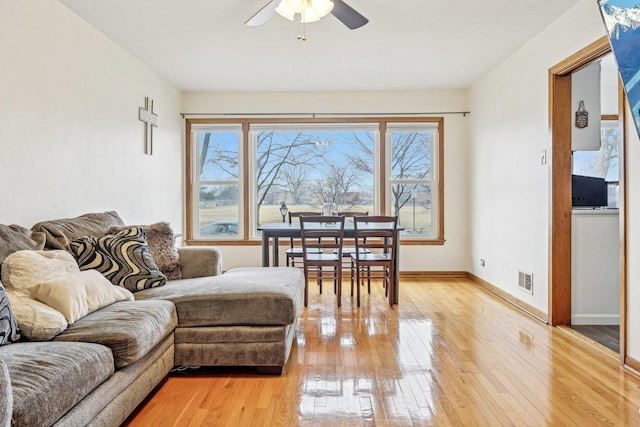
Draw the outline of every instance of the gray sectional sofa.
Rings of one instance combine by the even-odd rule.
[[[221,274],[220,252],[214,247],[186,247],[178,249],[183,279],[167,281],[166,285],[135,292],[135,301],[116,302],[87,315],[72,324],[51,340],[42,342],[21,341],[0,346],[0,424],[20,426],[75,426],[88,425],[119,426],[175,366],[255,366],[258,373],[281,374],[288,359],[295,336],[298,313],[302,306],[304,279],[300,271],[293,268],[240,268]],[[0,247],[16,247],[3,242],[0,232]]]

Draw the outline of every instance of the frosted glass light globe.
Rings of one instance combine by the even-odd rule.
[[[291,10],[295,13],[302,13],[308,7],[308,3],[307,0],[285,0],[286,4],[289,8]]]
[[[314,9],[310,8],[309,8],[302,12],[301,15],[301,22],[306,23],[319,21],[320,17],[315,13]]]
[[[334,6],[333,2],[329,0],[282,0],[276,9],[276,12],[287,19],[293,21],[295,18],[296,14],[300,14],[300,22],[307,23],[317,21],[331,12]]]
[[[278,7],[276,8],[276,12],[285,18],[292,21],[294,20],[295,12],[292,11],[288,6],[286,0],[282,0]]]

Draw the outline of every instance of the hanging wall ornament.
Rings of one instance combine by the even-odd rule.
[[[575,114],[575,126],[580,129],[585,128],[588,126],[588,113],[586,109],[585,108],[584,101],[580,101],[578,109]]]

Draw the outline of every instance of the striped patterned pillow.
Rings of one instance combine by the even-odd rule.
[[[113,235],[108,235],[97,238],[92,236],[84,237],[80,239],[73,240],[70,246],[81,270],[96,269],[115,285],[123,287],[133,292],[145,289],[165,285],[166,277],[160,272],[150,253],[146,242],[144,230],[137,227],[131,227]]]
[[[17,342],[20,338],[17,323],[15,318],[13,315],[9,301],[4,288],[0,282],[0,345],[3,345],[7,343]]]
[[[154,224],[146,225],[111,226],[106,234],[115,234],[127,228],[136,227],[142,228],[145,233],[147,243],[151,254],[159,269],[167,278],[167,280],[177,280],[182,278],[182,273],[177,250],[175,247],[175,240],[173,231],[169,223],[165,222],[159,222]]]

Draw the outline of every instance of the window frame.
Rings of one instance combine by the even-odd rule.
[[[250,127],[266,127],[270,125],[297,126],[304,127],[305,124],[315,127],[323,125],[348,125],[353,124],[378,125],[378,142],[374,145],[375,151],[376,173],[374,174],[375,212],[387,214],[391,212],[391,170],[390,148],[391,142],[387,140],[387,128],[422,123],[434,125],[437,129],[437,137],[434,156],[434,169],[432,178],[436,191],[434,219],[436,223],[432,236],[405,236],[399,241],[403,245],[441,245],[445,243],[444,229],[444,118],[431,116],[409,117],[398,116],[380,117],[355,116],[351,117],[326,117],[320,118],[283,118],[253,118],[249,117],[227,118],[185,118],[185,214],[185,245],[260,245],[261,239],[253,236],[250,224],[255,218],[255,195],[251,194],[252,189],[251,180],[255,175],[255,170],[248,165],[256,148],[250,146]],[[238,222],[239,233],[237,239],[224,239],[196,238],[193,227],[197,222],[198,207],[194,204],[199,202],[198,191],[195,186],[197,181],[195,160],[197,162],[197,141],[191,141],[193,127],[202,128],[206,125],[240,125],[242,129],[242,139],[240,143],[239,215]]]
[[[243,240],[244,230],[243,222],[241,220],[244,214],[245,204],[243,200],[240,196],[243,190],[243,181],[245,181],[245,170],[243,159],[246,155],[243,148],[243,143],[244,135],[243,128],[236,123],[207,123],[189,127],[191,128],[189,138],[197,132],[207,130],[239,132],[238,151],[238,175],[237,179],[221,179],[217,180],[209,179],[200,179],[198,172],[198,166],[200,158],[199,141],[194,141],[191,147],[190,155],[193,160],[192,167],[193,173],[191,177],[192,185],[192,192],[195,194],[193,203],[191,206],[191,213],[187,214],[191,216],[192,224],[199,224],[200,203],[199,196],[200,187],[209,185],[216,186],[236,186],[238,190],[237,222],[237,233],[235,238],[228,238],[224,240]],[[190,228],[191,234],[193,240],[202,241],[211,241],[216,239],[207,238],[199,235],[194,228]]]
[[[302,132],[352,130],[356,129],[375,132],[376,136],[373,142],[373,154],[374,160],[379,158],[379,146],[380,142],[379,133],[379,127],[374,126],[375,122],[367,122],[353,121],[337,123],[334,122],[322,123],[301,122],[303,123],[279,122],[274,121],[267,123],[249,123],[248,136],[249,148],[249,161],[254,162],[258,157],[257,137],[258,133],[268,131],[304,131]],[[256,224],[258,216],[257,201],[258,192],[255,184],[257,184],[256,167],[250,167],[248,175],[249,181],[248,191],[249,193],[249,203],[250,209],[244,212],[249,214],[249,224]],[[373,211],[371,215],[376,214],[379,210],[379,204],[377,199],[380,192],[378,188],[379,176],[379,165],[375,166],[373,175],[372,190],[374,192]],[[257,229],[249,227],[247,233],[250,240],[260,239]]]
[[[439,142],[440,125],[436,123],[423,121],[414,121],[412,122],[388,122],[386,129],[385,141],[389,141],[386,147],[386,151],[385,160],[388,166],[388,173],[386,179],[386,183],[385,194],[389,195],[390,199],[386,206],[388,215],[393,215],[393,185],[405,184],[406,185],[430,185],[432,189],[432,207],[431,221],[438,226],[441,217],[440,204],[434,204],[433,202],[440,200],[440,189],[438,184],[440,181],[439,169],[440,170],[439,152],[441,149]],[[434,131],[436,139],[431,143],[430,149],[431,163],[431,172],[428,178],[393,178],[393,169],[392,164],[393,160],[392,151],[393,138],[391,136],[393,132],[408,132],[412,130],[427,130]],[[402,239],[407,240],[431,240],[438,237],[438,232],[434,228],[433,233],[434,237],[426,237],[422,235],[402,234]]]

